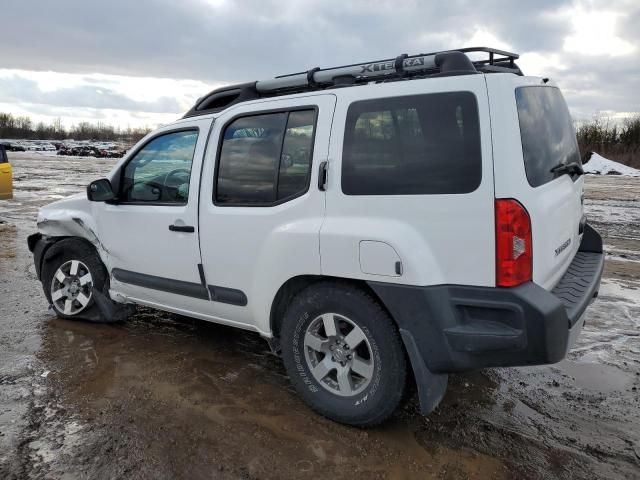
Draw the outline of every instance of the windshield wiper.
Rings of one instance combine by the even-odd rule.
[[[583,175],[584,171],[581,165],[577,162],[563,163],[562,162],[550,169],[550,172],[555,174],[559,176],[565,174],[573,175],[574,174]]]

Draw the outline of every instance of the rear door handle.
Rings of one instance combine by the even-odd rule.
[[[328,165],[327,161],[322,161],[319,166],[318,177],[318,189],[321,191],[326,191],[327,185],[327,178],[328,174],[327,169],[328,171]]]
[[[178,232],[193,233],[195,232],[195,228],[193,226],[179,225],[172,225],[174,224],[168,226],[170,231]]]

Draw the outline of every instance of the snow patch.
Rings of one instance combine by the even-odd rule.
[[[605,158],[594,152],[593,153],[590,160],[583,168],[585,173],[590,174],[613,175],[619,175],[635,177],[640,177],[640,170],[619,163]]]

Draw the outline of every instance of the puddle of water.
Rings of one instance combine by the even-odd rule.
[[[627,390],[633,383],[633,377],[615,367],[597,363],[586,363],[564,360],[555,367],[573,379],[575,388],[582,389],[603,393],[620,392]]]

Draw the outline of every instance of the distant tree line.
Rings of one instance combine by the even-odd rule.
[[[68,129],[64,127],[59,117],[48,124],[41,122],[34,123],[29,116],[15,116],[10,113],[0,113],[0,138],[7,139],[25,139],[58,140],[70,139],[79,140],[118,141],[128,143],[134,143],[151,131],[148,127],[138,128],[127,127],[126,129],[99,122],[94,123],[86,122],[81,122]]]
[[[63,126],[60,117],[47,124],[43,122],[34,123],[29,116],[15,116],[9,113],[0,113],[0,138],[9,139],[27,139],[60,140],[68,139],[81,140],[114,141],[129,143],[134,143],[151,131],[148,127],[128,128],[124,129],[100,122],[93,123],[87,122],[81,122],[67,129]],[[620,125],[611,122],[608,118],[596,117],[590,122],[580,124],[576,129],[579,146],[582,152],[594,151],[607,158],[640,169],[640,114],[627,119]]]
[[[625,119],[621,125],[616,125],[607,118],[597,117],[590,122],[579,125],[576,129],[577,137],[581,152],[594,151],[608,159],[640,169],[640,115]]]

